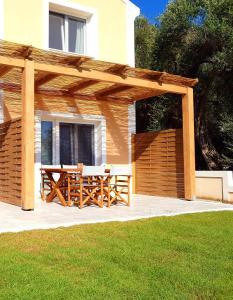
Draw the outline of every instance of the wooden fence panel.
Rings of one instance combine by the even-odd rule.
[[[11,121],[0,124],[0,201],[16,205],[21,207],[21,119],[16,119]]]
[[[183,146],[183,136],[182,129],[175,129],[173,130],[169,130],[157,132],[143,133],[137,134],[133,136],[134,161],[135,179],[134,187],[137,194],[154,195],[172,197],[184,198],[184,169]]]

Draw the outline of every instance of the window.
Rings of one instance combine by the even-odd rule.
[[[63,164],[74,165],[78,163],[82,163],[85,165],[94,165],[94,126],[92,125],[77,124],[65,123],[60,123],[60,163]]]
[[[46,121],[42,121],[41,126],[41,163],[47,165],[52,165],[53,163],[52,147],[53,143],[53,133],[52,135],[53,129],[53,123],[51,122]]]
[[[74,165],[78,163],[83,163],[86,165],[95,165],[95,157],[94,136],[94,132],[95,128],[94,125],[73,123],[66,123],[54,121],[41,121],[41,163],[47,165],[57,164]]]
[[[86,22],[85,20],[69,16],[52,12],[49,12],[49,48],[56,49],[68,52],[72,52],[80,54],[84,54],[85,50],[85,26]]]

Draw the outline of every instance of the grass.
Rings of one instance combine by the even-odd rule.
[[[217,212],[170,217],[165,217],[122,223],[110,223],[79,226],[61,229],[7,234],[0,235],[0,299],[25,299],[52,299],[56,300],[65,299],[224,299],[233,299],[233,212]]]

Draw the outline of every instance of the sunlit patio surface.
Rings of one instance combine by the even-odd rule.
[[[122,204],[114,205],[109,208],[106,207],[102,208],[95,206],[90,206],[80,209],[76,206],[70,207],[62,207],[58,202],[47,203],[40,200],[41,199],[36,200],[36,207],[34,211],[21,211],[18,207],[0,202],[0,232],[18,232],[26,230],[55,228],[60,227],[65,227],[82,224],[110,222],[113,221],[127,221],[160,216],[171,216],[181,214],[200,212],[219,211],[229,210],[233,211],[233,205],[216,202],[195,200],[197,201],[187,201],[179,199],[139,195],[135,195],[134,194],[130,208]]]

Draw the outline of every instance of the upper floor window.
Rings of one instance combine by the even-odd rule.
[[[68,52],[72,52],[80,54],[84,54],[85,50],[85,29],[86,21],[82,19],[66,15],[50,12],[49,15],[49,48],[56,49]]]

